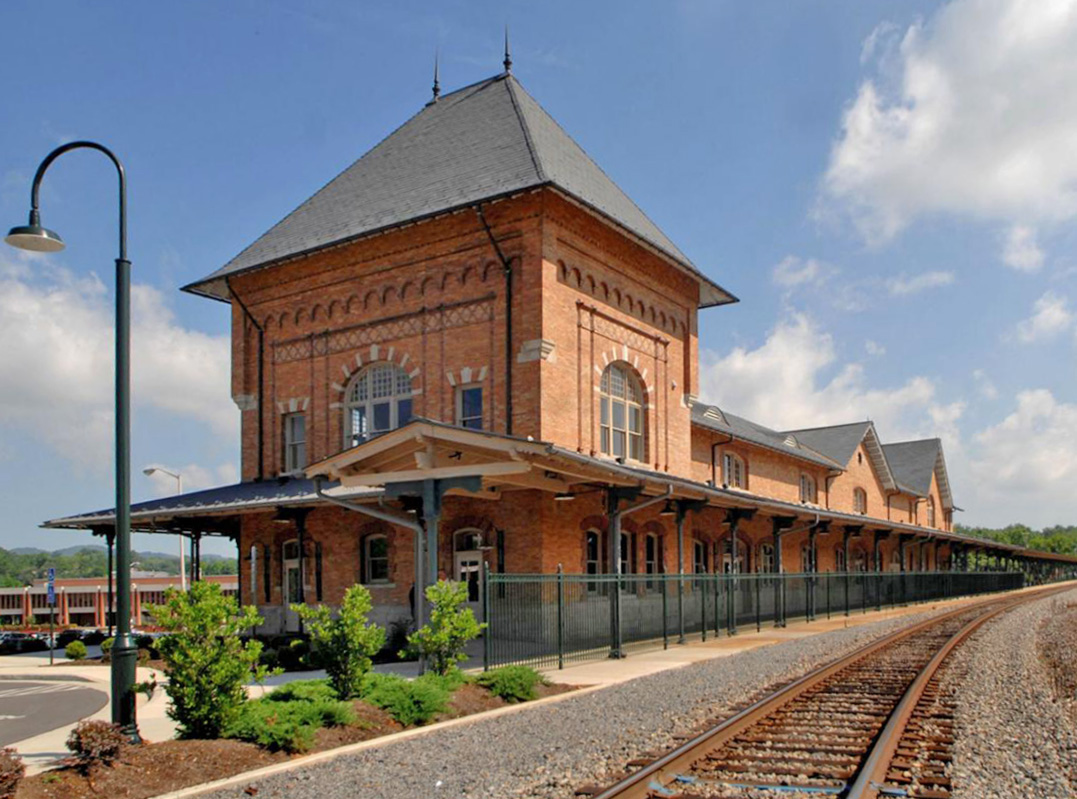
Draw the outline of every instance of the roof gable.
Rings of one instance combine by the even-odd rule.
[[[216,272],[185,287],[186,291],[227,300],[227,277],[392,227],[541,186],[553,186],[602,215],[669,258],[701,282],[700,306],[736,302],[735,298],[701,274],[672,241],[625,194],[511,75],[499,75],[456,91],[430,103]]]
[[[951,509],[954,505],[944,458],[941,440],[936,438],[888,444],[884,446],[887,458],[899,482],[917,496],[929,496],[932,477],[935,477],[944,507]]]
[[[793,435],[772,430],[759,424],[723,411],[718,407],[695,402],[691,410],[694,425],[726,434],[735,438],[832,469],[841,467],[834,460],[808,446]]]
[[[868,454],[872,467],[884,488],[891,490],[897,489],[897,480],[888,462],[885,451],[870,420],[843,425],[788,431],[797,440],[834,460],[844,468],[850,461],[862,442]]]

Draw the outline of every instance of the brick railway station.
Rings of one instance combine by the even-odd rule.
[[[869,420],[812,429],[779,431],[699,399],[698,312],[738,301],[708,277],[619,189],[514,78],[507,60],[505,73],[433,99],[413,117],[222,268],[184,290],[230,305],[232,317],[232,398],[242,414],[242,483],[134,505],[134,529],[189,536],[195,560],[203,536],[225,536],[237,543],[241,601],[258,606],[268,633],[298,629],[291,602],[336,603],[355,582],[370,588],[377,622],[412,621],[415,589],[445,576],[468,582],[474,608],[492,623],[488,641],[525,641],[521,656],[549,654],[568,617],[592,625],[576,632],[572,648],[619,648],[626,642],[819,612],[822,605],[876,605],[1003,588],[1074,575],[1077,560],[971,538],[953,532],[955,501],[940,440],[890,442]],[[46,527],[90,530],[112,542],[113,512],[108,510],[53,520]]]

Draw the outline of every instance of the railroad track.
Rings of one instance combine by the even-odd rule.
[[[952,698],[941,691],[939,677],[949,654],[984,622],[1016,606],[1072,587],[998,598],[961,608],[891,634],[785,685],[663,755],[631,761],[627,776],[609,787],[587,786],[575,794],[600,799],[641,799],[713,797],[839,797],[843,799],[871,799],[895,796],[946,799],[951,796],[950,768],[954,738]]]

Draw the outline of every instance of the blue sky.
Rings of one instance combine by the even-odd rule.
[[[183,471],[189,489],[233,481],[237,470],[237,415],[228,395],[227,306],[182,294],[179,287],[221,265],[421,107],[429,97],[433,52],[440,49],[444,92],[500,70],[502,25],[510,24],[516,75],[532,94],[703,270],[743,301],[701,315],[705,399],[779,429],[873,418],[884,441],[941,434],[963,523],[1074,523],[1070,487],[1077,478],[1077,259],[1074,255],[1077,207],[1077,0],[1029,0],[722,2],[377,3],[239,1],[171,3],[8,3],[0,72],[8,76],[0,138],[0,222],[23,223],[32,173],[48,150],[75,137],[102,140],[125,160],[130,178],[130,249],[135,271],[135,499],[171,492],[171,480],[143,478],[139,469],[152,463]],[[70,246],[48,260],[0,252],[0,322],[8,344],[0,355],[0,473],[7,503],[0,546],[66,546],[89,536],[36,530],[44,518],[111,505],[110,405],[112,261],[115,255],[115,178],[104,158],[78,152],[58,161],[47,177],[42,200],[45,224],[60,231]],[[141,548],[173,548],[143,537]]]

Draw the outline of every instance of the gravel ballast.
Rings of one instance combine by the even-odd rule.
[[[286,797],[293,799],[412,799],[416,797],[571,797],[574,788],[623,769],[629,759],[673,745],[673,735],[692,732],[701,722],[772,684],[788,681],[817,665],[833,659],[884,634],[941,612],[933,610],[778,644],[634,679],[599,691],[516,713],[463,725],[400,742],[340,756],[329,761],[278,774],[251,783],[259,799]],[[206,795],[235,798],[244,796],[245,784]]]
[[[954,799],[1002,799],[1036,797],[1063,799],[1077,798],[1077,736],[1065,703],[1058,700],[1055,684],[1042,655],[1042,642],[1037,639],[1050,629],[1043,625],[1077,597],[1077,590],[1022,606],[987,624],[954,653],[941,686],[944,690],[953,689],[957,705],[955,716],[957,732],[954,748],[953,777]],[[1070,640],[1077,639],[1070,629]]]

